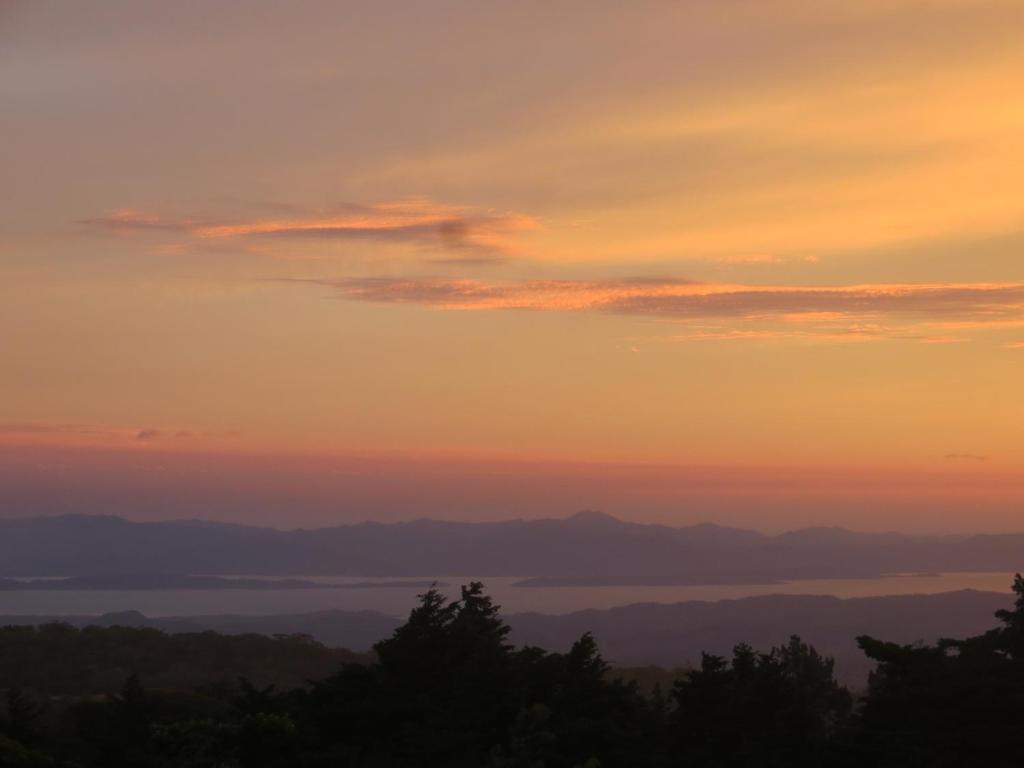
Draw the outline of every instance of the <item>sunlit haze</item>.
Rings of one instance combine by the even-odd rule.
[[[1021,0],[692,0],[677,3],[578,1],[558,3],[94,3],[0,2],[0,517],[82,512],[148,520],[200,518],[286,528],[427,517],[467,521],[554,517],[596,508],[624,520],[684,525],[705,521],[772,532],[817,525],[918,532],[1024,531],[1024,9]]]

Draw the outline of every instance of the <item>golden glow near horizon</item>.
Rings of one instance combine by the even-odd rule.
[[[201,455],[403,456],[478,468],[494,458],[629,465],[815,468],[829,478],[874,467],[903,477],[976,476],[958,492],[966,522],[978,488],[1005,501],[978,525],[1015,528],[1024,458],[1024,5],[1016,0],[692,1],[679,3],[373,4],[151,6],[0,5],[0,168],[0,447],[93,449],[155,451]],[[900,504],[862,512],[899,528]]]

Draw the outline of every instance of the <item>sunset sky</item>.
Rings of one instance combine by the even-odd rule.
[[[705,520],[770,530],[806,525],[938,531],[1024,530],[1024,9],[1021,0],[689,0],[681,2],[50,3],[0,2],[0,515],[106,511],[139,519],[194,517],[293,526],[428,516],[473,520],[562,515],[594,507],[626,519],[686,524]]]

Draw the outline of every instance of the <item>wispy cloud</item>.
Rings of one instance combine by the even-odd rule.
[[[979,462],[988,460],[988,456],[969,453],[951,453],[944,455],[943,459],[958,461],[956,460],[977,461]]]
[[[783,286],[706,283],[678,279],[646,278],[594,280],[560,280],[492,281],[468,279],[373,277],[299,281],[325,286],[345,300],[389,304],[404,304],[466,312],[517,310],[604,313],[661,318],[685,323],[686,331],[656,339],[662,341],[803,340],[814,342],[905,341],[927,344],[950,344],[969,340],[965,334],[970,328],[997,328],[1024,324],[1024,283],[865,284],[838,286]]]
[[[263,207],[259,214],[232,218],[202,217],[170,217],[155,213],[124,209],[80,222],[96,229],[111,232],[158,232],[175,234],[193,241],[252,240],[256,239],[321,240],[348,240],[371,239],[432,245],[447,249],[472,249],[475,261],[485,261],[479,253],[488,252],[503,257],[515,250],[514,239],[517,234],[539,227],[536,220],[526,215],[472,209],[467,207],[435,203],[423,197],[370,205],[345,204],[322,209],[304,209],[294,206]]]
[[[841,318],[889,315],[914,315],[927,318],[996,321],[1024,316],[1024,283],[878,284],[839,286],[764,286],[697,282],[675,279],[645,278],[598,280],[534,280],[515,282],[492,282],[470,279],[416,278],[378,278],[374,277],[311,281],[329,287],[346,299],[371,302],[416,304],[454,310],[528,309],[554,311],[590,311],[686,318],[719,317],[784,317]]]

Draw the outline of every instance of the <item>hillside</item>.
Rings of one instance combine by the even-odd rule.
[[[702,652],[728,654],[737,643],[746,642],[761,648],[783,644],[791,634],[798,634],[825,654],[835,657],[837,677],[850,685],[863,685],[872,664],[856,647],[855,636],[865,633],[907,643],[978,633],[991,626],[994,612],[1009,605],[1010,594],[967,591],[940,594],[844,599],[826,596],[777,595],[711,602],[693,601],[670,604],[638,604],[606,610],[588,610],[559,615],[524,613],[509,615],[510,639],[518,645],[533,645],[553,651],[566,651],[584,632],[592,632],[607,659],[618,667],[657,666],[667,668],[699,664]],[[145,627],[175,633],[195,633],[210,630],[225,634],[308,635],[324,645],[364,652],[394,631],[402,619],[371,611],[332,611],[263,616],[232,615],[150,618],[136,612],[89,616],[0,616],[0,625],[21,625],[60,621],[81,627],[89,625]]]

